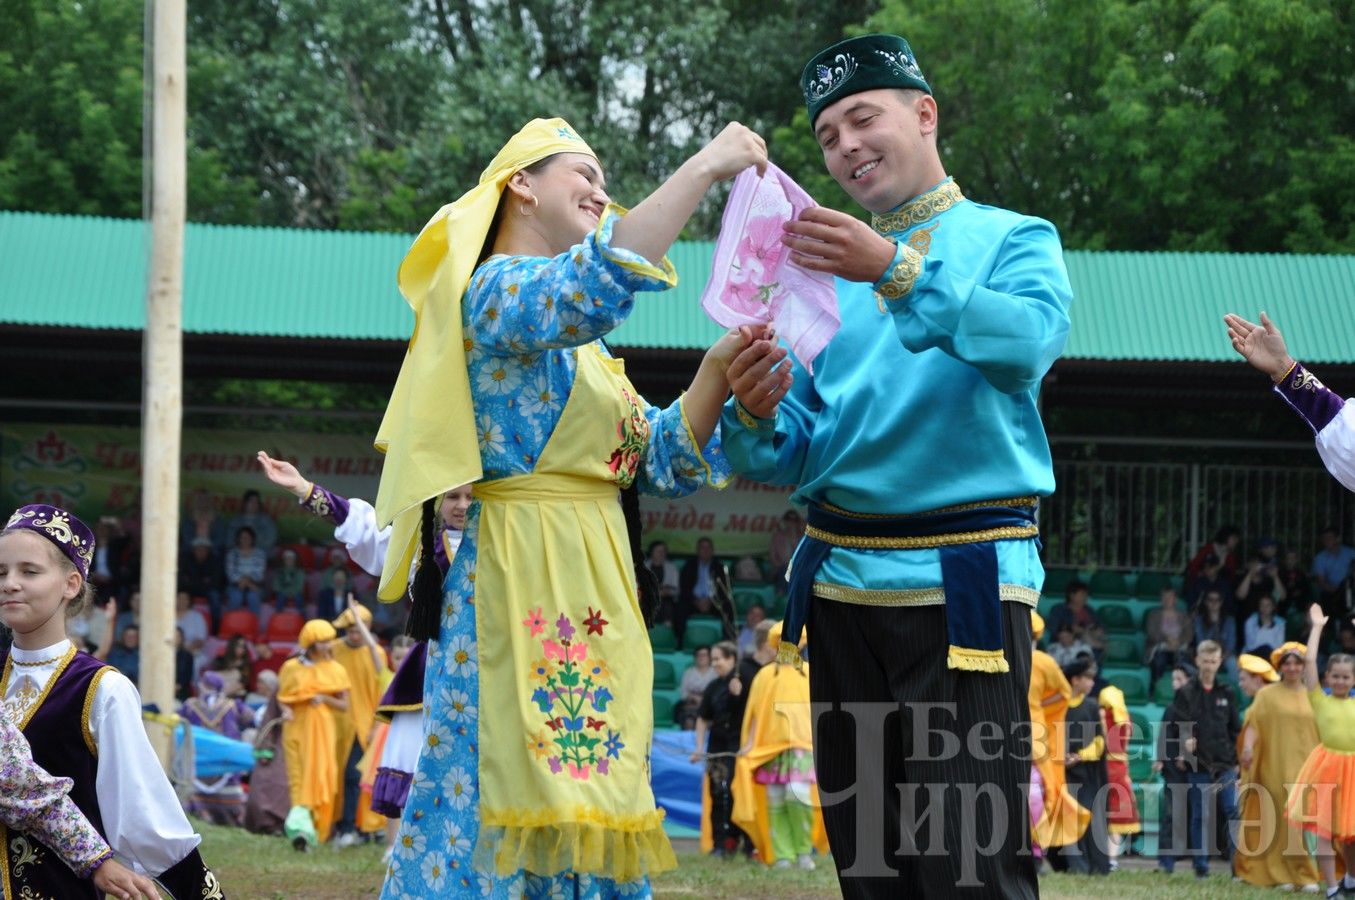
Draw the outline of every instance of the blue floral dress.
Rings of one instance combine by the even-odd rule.
[[[558,258],[493,256],[476,271],[462,304],[466,349],[485,481],[532,473],[556,427],[574,384],[579,354],[625,319],[637,291],[660,290],[674,283],[671,267],[660,271],[633,253],[608,246],[616,215],[610,209],[593,235]],[[471,863],[480,833],[479,753],[531,753],[527,736],[514,747],[480,747],[480,671],[476,631],[475,578],[482,507],[478,500],[470,508],[463,540],[446,578],[440,640],[430,642],[425,688],[425,740],[381,897],[391,899],[459,896],[498,898],[607,898],[652,896],[647,876],[626,882],[569,871],[545,877],[522,870],[507,876],[478,871]],[[715,436],[703,448],[695,445],[679,400],[664,410],[642,404],[650,436],[640,455],[636,478],[641,491],[679,497],[705,484],[724,485],[730,473]]]

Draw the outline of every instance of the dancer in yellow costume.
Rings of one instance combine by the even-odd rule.
[[[361,761],[370,746],[376,723],[376,710],[383,688],[383,679],[389,680],[390,671],[385,652],[376,642],[369,629],[373,618],[371,611],[357,603],[350,594],[347,607],[332,623],[336,630],[344,630],[343,639],[335,642],[333,649],[334,660],[344,668],[350,680],[349,715],[336,718],[336,750],[340,776],[337,788],[336,809],[341,810],[336,828],[345,844],[356,843],[356,833],[368,834],[381,831],[385,824],[385,817],[370,811],[370,796],[361,792]]]
[[[775,662],[761,668],[750,687],[733,783],[734,807],[731,821],[749,835],[762,863],[784,868],[795,862],[807,870],[815,867],[810,850],[829,853],[814,775],[808,663],[801,667]],[[767,638],[770,646],[780,646],[781,624],[777,623]]]
[[[1059,665],[1049,654],[1034,647],[1032,651],[1031,678],[1028,695],[1032,733],[1032,759],[1043,784],[1043,812],[1032,828],[1032,839],[1039,848],[1046,849],[1076,844],[1090,822],[1090,812],[1078,804],[1067,786],[1064,764],[1065,718],[1072,690]],[[1033,642],[1039,640],[1044,631],[1045,622],[1037,612],[1031,611]]]
[[[635,532],[627,526],[635,489],[674,497],[729,478],[714,430],[728,390],[725,369],[752,334],[726,334],[707,354],[685,395],[664,410],[647,405],[600,340],[627,317],[640,292],[671,288],[677,276],[664,255],[713,182],[766,162],[765,144],[748,129],[732,124],[629,213],[609,203],[601,162],[566,122],[555,119],[529,122],[500,152],[471,191],[433,217],[400,266],[400,288],[417,314],[414,335],[377,439],[387,455],[376,505],[378,523],[393,522],[380,595],[398,600],[415,554],[424,562],[415,578],[411,634],[429,638],[425,698],[425,739],[383,890],[387,898],[465,896],[606,898],[649,894],[648,875],[676,865],[648,781],[652,710],[652,659],[645,636],[634,568]],[[475,481],[466,528],[439,598],[434,578],[432,512],[439,493]]]
[[[336,792],[340,779],[335,751],[338,719],[347,714],[350,683],[346,671],[332,657],[332,643],[337,636],[332,624],[323,620],[310,620],[303,627],[297,640],[302,652],[287,661],[280,670],[277,698],[284,711],[283,739],[292,808],[285,826],[288,838],[299,851],[328,839],[337,811],[335,806]]]
[[[1245,713],[1239,740],[1239,825],[1233,872],[1245,882],[1261,887],[1304,888],[1315,889],[1321,878],[1316,862],[1308,853],[1301,829],[1285,819],[1285,805],[1290,785],[1294,783],[1306,759],[1319,742],[1315,718],[1302,680],[1306,647],[1301,643],[1289,642],[1272,652],[1272,662],[1245,653],[1239,657],[1239,668],[1265,681]]]

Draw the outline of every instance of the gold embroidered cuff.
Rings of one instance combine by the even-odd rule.
[[[751,431],[760,432],[768,431],[773,423],[773,419],[762,419],[755,416],[747,410],[739,400],[735,399],[734,407],[736,415],[741,425]]]
[[[881,300],[896,301],[911,293],[922,268],[922,255],[906,244],[900,247],[899,259],[886,276],[876,283],[875,292]]]

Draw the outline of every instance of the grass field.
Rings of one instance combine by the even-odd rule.
[[[380,849],[374,846],[338,850],[326,848],[307,854],[296,853],[280,838],[264,837],[196,822],[204,836],[203,855],[217,873],[231,900],[320,900],[373,897],[379,894],[383,870]],[[830,863],[823,860],[816,872],[770,870],[752,863],[716,861],[679,848],[679,868],[654,879],[655,896],[663,898],[693,897],[703,900],[818,900],[840,896]],[[1115,873],[1108,878],[1094,880],[1050,873],[1041,878],[1041,897],[1056,900],[1083,900],[1087,898],[1114,898],[1118,900],[1218,900],[1272,896],[1274,892],[1233,883],[1220,870],[1207,881],[1196,881],[1186,863],[1170,878],[1144,868],[1138,860],[1128,862],[1136,867]]]

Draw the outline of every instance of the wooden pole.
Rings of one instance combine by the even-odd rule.
[[[186,213],[186,80],[185,47],[186,15],[184,0],[149,0],[148,9],[152,22],[151,189],[152,230],[143,357],[144,380],[142,446],[143,459],[140,684],[144,702],[157,704],[163,713],[174,712],[176,595],[182,401],[182,332],[181,321],[183,238]],[[170,745],[168,730],[154,726],[148,730],[163,762],[168,764]]]

